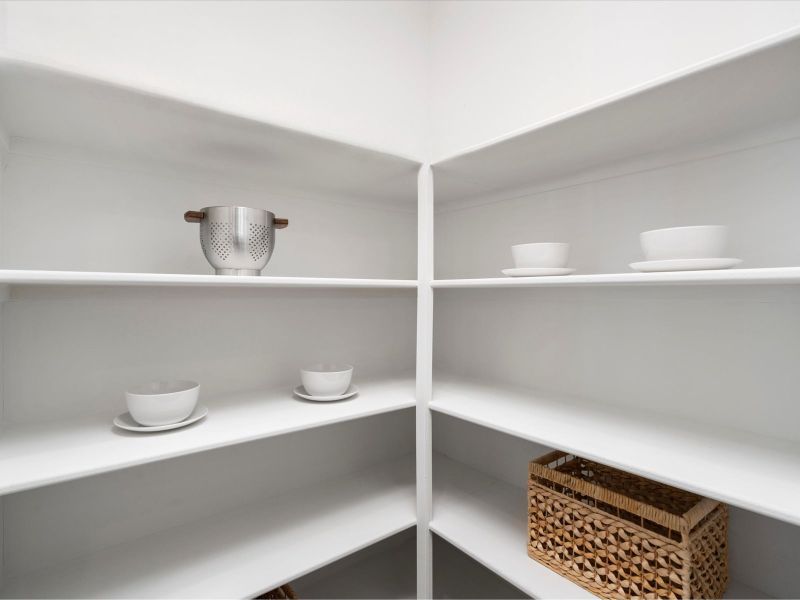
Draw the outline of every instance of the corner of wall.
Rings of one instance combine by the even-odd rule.
[[[432,64],[434,27],[434,11],[436,2],[425,2],[425,30],[422,35],[425,48],[425,72],[423,77],[424,113],[425,122],[423,129],[423,138],[421,146],[424,150],[422,162],[429,165],[433,160],[434,145],[433,100],[433,68]]]
[[[6,0],[0,0],[0,56],[6,51],[8,45],[7,41],[8,31],[7,24],[8,20],[7,15],[8,13]]]

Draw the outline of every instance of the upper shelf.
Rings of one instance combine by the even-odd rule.
[[[485,288],[599,286],[654,285],[711,285],[734,284],[746,285],[771,284],[800,284],[800,267],[770,268],[669,272],[659,273],[582,274],[578,275],[533,277],[508,277],[465,279],[445,279],[432,281],[432,286],[436,288]]]
[[[235,287],[320,288],[417,288],[417,280],[340,278],[290,277],[252,276],[229,276],[185,274],[137,273],[27,270],[0,270],[0,285],[65,285],[108,286]]]
[[[525,129],[436,162],[434,166],[437,205],[481,197],[499,197],[618,163],[704,147],[771,128],[778,128],[771,134],[780,139],[788,134],[778,125],[800,118],[800,33],[794,29],[790,35],[779,36],[552,118]]]
[[[106,159],[134,159],[196,168],[212,175],[229,175],[238,179],[269,183],[271,192],[313,195],[317,197],[366,201],[379,205],[415,207],[418,161],[218,111],[172,98],[18,60],[2,58],[0,62],[0,133],[10,137],[12,152],[15,138],[43,141],[60,147],[101,152]]]

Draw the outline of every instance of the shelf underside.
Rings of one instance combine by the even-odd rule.
[[[769,135],[780,140],[785,124],[800,118],[800,49],[800,38],[795,34],[787,39],[777,39],[712,61],[542,122],[528,129],[435,163],[436,201],[439,205],[490,196],[508,194],[627,161],[643,161],[649,157],[707,147],[711,153],[729,138],[773,129]]]
[[[357,199],[384,206],[415,206],[418,162],[379,151],[364,148],[191,104],[175,99],[13,59],[1,59],[0,64],[0,130],[12,139],[12,150],[15,138],[43,141],[59,147],[99,152],[108,160],[138,160],[174,166],[190,167],[209,174],[227,176],[239,181],[266,183],[275,191],[328,198]]]
[[[313,488],[288,493],[228,514],[217,515],[202,522],[185,525],[106,549],[102,552],[9,581],[2,589],[2,597],[119,598],[246,598],[255,596],[413,526],[416,522],[413,459],[408,458],[382,464],[351,476],[317,484]]]
[[[415,405],[414,384],[412,379],[391,379],[376,381],[358,382],[361,392],[355,397],[344,402],[322,403],[309,402],[292,397],[291,388],[238,393],[223,397],[200,400],[211,410],[205,419],[189,427],[155,434],[139,434],[119,430],[111,425],[114,414],[32,425],[7,425],[0,429],[0,494],[5,494],[180,456],[407,408]]]
[[[465,279],[448,279],[434,280],[432,284],[434,288],[503,288],[554,287],[623,286],[670,285],[747,285],[796,284],[800,283],[800,267],[779,267],[771,268],[691,271],[652,273],[586,274],[559,276],[529,277],[508,277]]]
[[[572,453],[677,487],[796,525],[800,524],[800,444],[721,428],[697,425],[659,415],[635,414],[623,409],[528,390],[447,378],[437,378],[434,383],[434,393],[431,409],[518,437]]]
[[[431,530],[526,593],[536,598],[595,598],[589,592],[545,567],[527,556],[527,504],[525,488],[516,488],[438,454],[434,463],[434,494]],[[725,598],[764,598],[768,596],[737,582],[730,582]]]
[[[176,287],[245,287],[258,288],[262,287],[281,288],[368,288],[372,289],[395,288],[417,288],[417,280],[341,278],[288,277],[252,276],[228,276],[188,274],[133,273],[74,271],[60,271],[0,269],[0,285],[104,286],[153,286]]]

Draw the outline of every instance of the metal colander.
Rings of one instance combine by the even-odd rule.
[[[274,230],[288,227],[288,220],[276,218],[272,212],[261,209],[235,206],[204,207],[199,211],[188,211],[183,215],[186,222],[200,223],[200,243],[205,256],[218,275],[260,275],[261,270],[267,265],[274,249]]]

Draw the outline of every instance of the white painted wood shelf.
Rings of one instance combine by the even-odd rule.
[[[487,384],[438,376],[434,381],[434,391],[430,409],[518,437],[592,459],[646,477],[800,526],[800,444],[706,425],[696,425],[661,415],[633,414],[628,410],[529,389]]]
[[[203,420],[186,428],[146,435],[118,430],[112,424],[113,414],[30,425],[6,425],[0,429],[0,494],[6,494],[175,457],[408,408],[415,406],[414,379],[398,379],[358,382],[360,393],[350,400],[332,403],[316,403],[293,398],[291,385],[278,389],[245,392],[214,398],[201,398],[201,402],[210,408],[209,415]]]
[[[417,288],[417,280],[395,279],[291,277],[249,276],[221,276],[210,274],[181,274],[137,273],[3,269],[0,273],[0,285],[100,286],[153,286],[176,287],[225,287],[236,288],[240,287],[299,288],[357,288],[372,289],[397,288]]]
[[[526,593],[536,598],[562,598],[566,599],[595,598],[592,594],[531,559],[527,555],[527,514],[525,489],[513,487],[441,455],[436,455],[434,465],[433,518],[430,525],[432,531]]]
[[[527,512],[526,489],[515,487],[441,455],[436,455],[434,466],[434,482],[433,519],[430,526],[435,533],[534,598],[594,598],[594,595],[537,562],[527,556]],[[731,580],[725,598],[768,598],[765,594]]]
[[[250,598],[332,562],[406,529],[416,524],[413,457],[381,464],[351,476],[317,484],[310,489],[291,492],[239,510],[170,529],[10,581],[2,589],[2,597],[117,598]]]
[[[759,141],[784,139],[788,136],[785,124],[800,117],[800,80],[795,76],[800,69],[800,34],[797,29],[738,50],[534,124],[526,128],[434,161],[437,206],[490,197],[507,196],[570,177],[579,176],[607,166],[634,160],[650,166],[648,158],[701,149],[699,153],[714,154],[731,138],[756,133]]]
[[[800,267],[777,267],[775,268],[763,268],[653,273],[583,274],[560,276],[476,278],[472,279],[441,279],[432,281],[433,288],[519,288],[542,287],[635,286],[662,285],[749,285],[800,284]]]
[[[223,176],[239,182],[269,183],[272,191],[342,200],[360,200],[374,205],[414,207],[416,199],[416,176],[420,163],[413,159],[289,128],[160,94],[156,91],[135,88],[13,58],[0,58],[0,125],[11,140],[12,149],[19,143],[45,140],[53,147],[100,153],[105,160],[188,167],[215,177]]]

